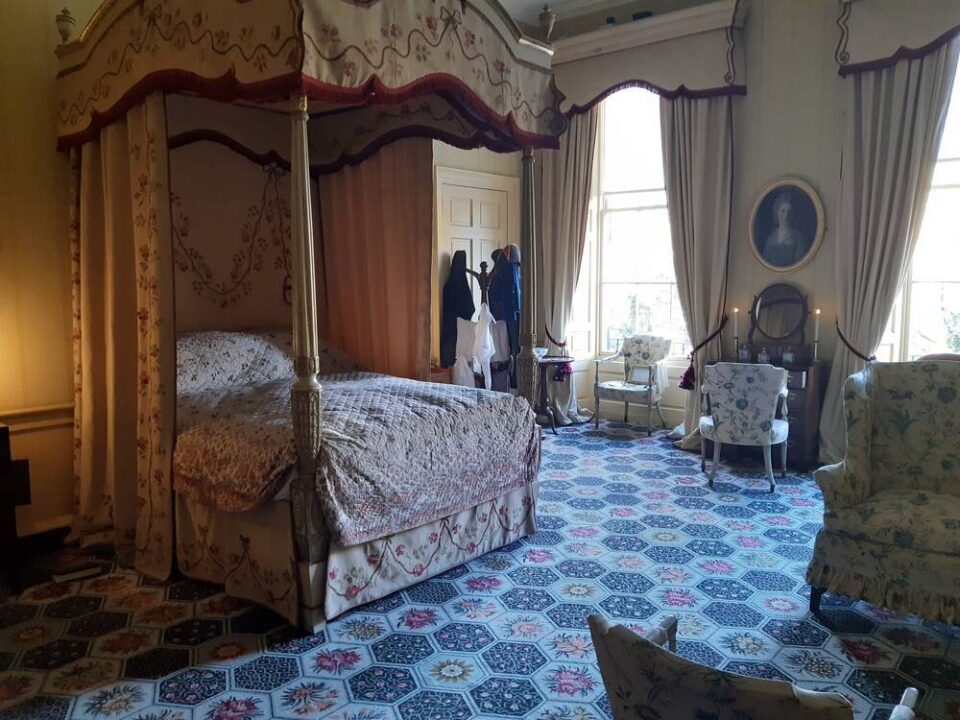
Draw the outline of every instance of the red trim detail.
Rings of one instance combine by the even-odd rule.
[[[564,114],[568,117],[587,112],[600,102],[616,92],[627,88],[638,87],[648,90],[666,99],[674,99],[681,97],[694,99],[730,96],[747,95],[747,89],[745,85],[729,85],[699,90],[692,90],[681,84],[676,89],[671,91],[644,80],[635,79],[621,82],[607,89],[582,106],[575,104]]]
[[[895,65],[899,61],[920,58],[932,52],[960,35],[960,24],[943,33],[929,43],[917,48],[908,48],[902,45],[890,56],[870,61],[843,65],[838,69],[838,74],[843,77],[853,74],[881,69]]]
[[[411,125],[394,129],[379,136],[357,153],[345,155],[332,163],[310,165],[311,178],[338,171],[344,167],[359,164],[390,143],[406,138],[417,138],[436,139],[461,149],[473,149],[479,147],[485,147],[496,152],[512,152],[516,150],[512,145],[498,143],[478,133],[468,138],[456,135],[428,126]],[[259,153],[226,134],[212,129],[202,128],[182,132],[168,138],[168,150],[175,150],[199,142],[209,142],[221,145],[254,163],[263,166],[274,164],[288,172],[290,171],[290,162],[274,150],[263,153]]]
[[[511,141],[491,148],[500,152],[517,150],[523,147],[544,148],[558,148],[558,137],[527,132],[519,128],[512,112],[504,116],[498,115],[468,86],[457,78],[441,73],[428,75],[400,88],[388,88],[374,75],[362,85],[354,88],[344,88],[320,81],[297,72],[252,83],[240,83],[233,69],[218,78],[204,78],[189,71],[177,70],[164,70],[148,74],[133,86],[105,112],[91,111],[89,124],[84,130],[58,138],[57,148],[62,151],[96,138],[100,128],[117,120],[146,96],[156,91],[194,93],[203,97],[224,102],[231,102],[240,99],[252,102],[267,102],[285,99],[292,93],[301,92],[312,100],[354,105],[396,105],[424,95],[445,91],[465,102],[470,112],[466,118],[481,129],[495,128]],[[425,136],[447,141],[452,136],[434,130],[434,134]],[[490,125],[481,127],[471,116],[478,116]]]

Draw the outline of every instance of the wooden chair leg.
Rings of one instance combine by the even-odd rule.
[[[821,588],[811,587],[809,602],[809,607],[810,613],[816,616],[819,615],[821,598],[825,591],[825,588]]]
[[[653,404],[648,400],[648,417],[647,434],[649,438],[652,434],[653,412]]]
[[[595,428],[599,430],[600,410],[600,396],[595,394]]]
[[[787,467],[787,443],[785,440],[781,445],[780,451],[781,459],[781,477],[784,478],[786,477]]]
[[[659,417],[660,421],[662,427],[667,428],[667,425],[663,416],[659,401],[657,401],[656,404],[657,413]]]
[[[770,491],[773,492],[775,488],[775,481],[772,468],[771,445],[763,445],[763,450],[765,469],[770,485]]]
[[[720,458],[722,444],[718,441],[714,439],[714,445],[713,462],[709,478],[709,485],[712,489],[718,467]]]
[[[625,424],[628,423],[628,414],[629,404],[628,402],[624,402],[624,419],[623,421]]]
[[[701,435],[701,472],[705,472],[706,468],[706,439]]]

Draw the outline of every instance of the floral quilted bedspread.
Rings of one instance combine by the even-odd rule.
[[[540,460],[540,438],[533,414],[523,398],[464,387],[426,383],[372,373],[356,372],[322,376],[323,436],[317,487],[332,541],[348,546],[409,529],[497,497],[536,479]],[[174,459],[174,482],[176,491],[225,511],[246,511],[273,497],[292,474],[295,458],[290,405],[290,379],[261,383],[181,394],[178,398],[178,433]]]

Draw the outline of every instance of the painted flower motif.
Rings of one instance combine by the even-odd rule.
[[[523,616],[518,618],[506,621],[501,624],[503,631],[510,637],[519,637],[528,639],[537,638],[545,632],[545,628],[542,622],[531,616]]]
[[[596,557],[602,554],[602,549],[593,544],[585,543],[572,543],[564,547],[566,551],[575,556],[587,558],[592,557]]]
[[[132,711],[136,705],[144,700],[144,694],[142,689],[136,685],[123,684],[103,689],[95,693],[85,704],[85,713],[94,717],[103,716],[117,716]]]
[[[28,644],[42,640],[50,635],[50,629],[42,625],[31,625],[13,632],[10,639],[17,644]]]
[[[885,629],[880,633],[881,637],[896,645],[906,646],[916,651],[923,652],[939,651],[941,647],[941,643],[933,637],[926,634],[920,631],[904,627],[893,627]]]
[[[241,599],[230,596],[225,595],[212,598],[203,605],[205,614],[213,614],[226,616],[248,607],[249,603]]]
[[[720,642],[727,650],[736,655],[758,655],[763,653],[766,649],[766,645],[762,640],[747,633],[733,633],[721,637]]]
[[[455,602],[451,608],[455,613],[468,619],[485,619],[490,617],[495,614],[497,610],[497,606],[492,602],[478,598],[464,598]]]
[[[790,613],[795,612],[801,608],[800,604],[788,598],[780,597],[774,597],[770,598],[767,598],[763,601],[765,606],[771,611],[783,613]]]
[[[650,500],[668,500],[672,497],[669,492],[661,491],[653,491],[649,492],[643,493],[643,497]]]
[[[114,603],[114,606],[119,609],[131,611],[142,610],[153,606],[158,603],[158,599],[155,593],[145,590],[140,590],[133,592],[127,593],[117,598]]]
[[[577,599],[586,599],[595,596],[597,591],[594,586],[583,583],[570,583],[562,587],[561,594],[567,597]]]
[[[436,680],[443,683],[456,684],[466,683],[471,679],[474,669],[470,663],[464,660],[456,659],[447,659],[434,664],[430,669],[430,675]]]
[[[699,615],[693,614],[689,614],[678,617],[678,632],[680,635],[694,637],[701,637],[711,628]]]
[[[641,569],[646,568],[647,562],[643,557],[636,555],[621,555],[616,558],[616,562],[619,567],[627,569]]]
[[[166,625],[178,620],[185,618],[187,614],[187,606],[169,603],[167,603],[149,609],[143,612],[140,617],[140,622],[144,624],[155,625]]]
[[[35,601],[46,601],[61,598],[68,594],[71,589],[71,583],[50,583],[36,588],[27,593],[26,598]]]
[[[597,536],[601,533],[597,528],[591,527],[574,527],[569,532],[569,536],[577,538],[592,538]]]
[[[697,597],[691,590],[671,588],[663,591],[660,596],[663,602],[670,607],[680,607],[682,608],[695,607],[699,602]]]
[[[378,637],[386,631],[385,627],[378,621],[368,619],[361,618],[357,619],[351,619],[344,622],[344,634],[349,636],[357,640],[370,640]]]
[[[313,659],[313,671],[332,673],[339,675],[356,667],[362,661],[362,657],[355,648],[345,648],[319,652]]]
[[[867,664],[874,664],[892,659],[890,655],[884,648],[869,640],[840,639],[844,654],[853,660]]]
[[[868,612],[881,621],[890,621],[905,620],[906,616],[894,610],[886,608],[872,606],[868,606]]]
[[[575,667],[561,667],[546,675],[546,684],[551,691],[565,696],[586,696],[595,688],[595,681],[584,671]]]
[[[532,549],[525,552],[524,559],[528,562],[539,564],[547,562],[553,559],[554,555],[551,551],[543,549]]]
[[[769,516],[764,519],[764,522],[769,525],[781,527],[794,525],[793,520],[785,516]]]
[[[401,618],[401,624],[408,629],[420,629],[437,624],[437,612],[429,608],[413,608],[404,612]]]
[[[635,516],[637,513],[634,509],[630,508],[623,508],[617,507],[610,510],[610,516],[618,518],[627,518]]]
[[[287,689],[281,694],[281,702],[283,707],[292,709],[295,714],[301,716],[315,716],[327,710],[335,705],[339,697],[339,692],[325,683],[316,681],[302,682]]]
[[[745,532],[755,530],[754,524],[745,520],[731,520],[726,523],[726,526],[729,530],[739,532]]]
[[[697,564],[701,571],[710,574],[715,574],[728,575],[734,573],[735,569],[733,565],[730,562],[722,560],[708,560]]]
[[[145,647],[151,643],[151,638],[149,633],[135,630],[130,630],[117,633],[104,639],[100,646],[100,650],[119,655],[129,655],[134,653]]]
[[[668,543],[672,543],[677,540],[679,536],[675,533],[667,530],[660,530],[653,533],[652,537],[659,542]]]
[[[124,575],[109,575],[104,577],[91,580],[86,587],[93,592],[104,594],[111,594],[129,587],[132,583],[132,578]]]
[[[491,554],[481,558],[479,564],[486,569],[493,571],[503,571],[509,569],[513,564],[510,558],[506,556],[498,554]]]
[[[7,704],[17,699],[30,689],[32,682],[30,675],[10,675],[0,679],[0,704]]]
[[[765,547],[766,543],[759,538],[746,536],[741,536],[736,539],[737,544],[742,548],[753,549]]]
[[[238,642],[230,641],[216,646],[211,653],[211,658],[222,661],[234,659],[243,655],[248,652],[248,649]]]
[[[574,658],[578,659],[586,657],[590,654],[593,648],[592,642],[588,636],[563,633],[559,633],[550,641],[549,646],[558,656],[566,658]]]
[[[213,705],[207,712],[205,716],[206,720],[252,720],[264,716],[259,707],[261,699],[253,697],[240,698],[231,696]]]
[[[796,670],[825,679],[833,679],[840,676],[844,668],[827,654],[813,651],[796,651],[786,656],[787,663]]]
[[[681,583],[686,582],[692,579],[692,574],[683,568],[679,567],[660,567],[653,572],[661,582],[668,583]]]
[[[478,592],[486,592],[491,591],[501,586],[503,582],[501,579],[494,576],[479,576],[471,578],[466,581],[466,585],[471,591]]]

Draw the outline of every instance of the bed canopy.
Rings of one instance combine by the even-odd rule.
[[[292,571],[307,609],[322,542],[313,524],[317,513],[316,462],[322,435],[322,390],[316,376],[319,347],[315,238],[317,177],[361,162],[403,137],[437,139],[462,148],[485,147],[498,152],[523,151],[524,202],[522,239],[528,266],[533,268],[532,149],[555,147],[565,124],[551,79],[549,48],[524,36],[495,0],[105,0],[77,39],[58,48],[58,146],[70,152],[74,194],[72,210],[75,364],[75,464],[79,489],[77,520],[90,531],[100,528],[149,576],[164,578],[171,572],[173,555],[171,466],[176,406],[176,272],[179,198],[170,191],[176,150],[204,140],[289,172],[283,202],[289,203],[289,283],[296,379],[291,397],[298,469],[290,489],[297,565]],[[524,318],[520,364],[521,392],[530,399],[535,381],[533,302]],[[526,297],[534,297],[532,272],[524,275]]]

